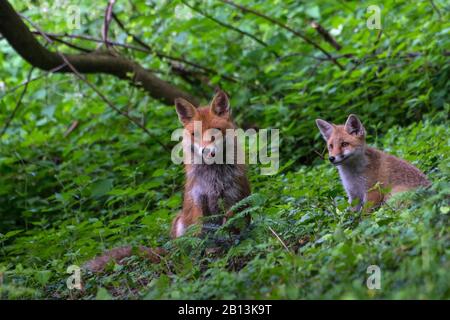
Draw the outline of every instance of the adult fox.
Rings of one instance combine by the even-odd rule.
[[[184,192],[183,206],[181,211],[173,220],[171,232],[171,238],[183,236],[189,226],[201,223],[209,217],[220,214],[222,203],[225,214],[220,221],[214,220],[216,225],[223,223],[234,214],[230,209],[233,205],[250,195],[250,185],[246,175],[246,165],[237,163],[236,148],[225,151],[233,153],[233,162],[223,161],[214,161],[218,155],[223,155],[223,149],[227,144],[225,139],[235,139],[234,135],[227,135],[227,130],[236,128],[232,119],[229,98],[225,92],[218,90],[209,106],[197,108],[187,101],[181,98],[175,100],[176,109],[179,119],[185,128],[182,142],[185,159],[194,161],[185,161],[185,168],[186,180]],[[131,246],[127,246],[108,250],[105,254],[90,261],[85,265],[86,269],[96,272],[101,271],[109,261],[114,260],[118,261],[135,253]],[[157,264],[160,260],[160,256],[166,254],[162,248],[148,248],[140,245],[136,250]],[[249,223],[250,217],[246,216],[246,223]],[[195,159],[201,160],[196,162]]]
[[[335,125],[317,118],[316,123],[323,137],[327,143],[329,154],[329,161],[338,168],[341,180],[348,196],[349,204],[357,203],[353,209],[359,211],[365,206],[369,209],[380,205],[392,195],[396,193],[413,189],[422,186],[429,186],[430,184],[425,175],[417,168],[405,161],[376,149],[366,146],[365,129],[356,115],[350,115],[344,125]],[[381,189],[391,189],[388,193],[384,193]]]

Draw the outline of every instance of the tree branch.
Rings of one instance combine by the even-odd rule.
[[[307,43],[311,45],[320,51],[331,61],[342,70],[344,70],[344,67],[328,52],[318,44],[313,41],[306,36],[302,33],[275,19],[265,15],[257,11],[241,5],[234,2],[230,0],[218,0],[226,4],[234,7],[246,13],[249,13],[255,15],[281,27],[302,39]]]
[[[229,76],[220,73],[208,67],[203,66],[191,61],[178,57],[171,56],[156,50],[144,42],[138,37],[130,32],[121,21],[114,12],[112,14],[113,18],[121,29],[137,43],[147,52],[155,55],[162,59],[165,59],[173,61],[180,62],[199,69],[211,74],[219,75],[222,78],[231,82],[239,82],[239,79]]]
[[[163,143],[158,139],[143,125],[131,117],[128,113],[123,111],[115,106],[100,90],[91,83],[81,74],[78,71],[70,62],[64,54],[58,53],[66,64],[70,68],[77,78],[78,78],[88,85],[107,105],[117,113],[127,118],[130,122],[134,124],[140,128],[149,136],[153,139],[167,151],[170,151],[170,148]]]
[[[173,104],[174,99],[181,96],[195,104],[199,104],[197,98],[169,83],[159,78],[152,73],[136,63],[127,59],[106,53],[96,52],[83,54],[66,54],[64,55],[68,62],[80,73],[86,74],[95,73],[102,73],[116,76],[116,77],[130,81],[134,85],[141,86],[147,91],[149,95],[169,105]],[[6,0],[0,0],[0,32],[14,49],[21,56],[34,67],[44,70],[50,70],[64,63],[63,59],[58,53],[50,51],[39,43],[20,17]],[[56,72],[73,73],[72,69],[67,65]]]
[[[34,67],[32,67],[29,72],[27,76],[27,78],[25,84],[18,100],[15,107],[10,115],[6,120],[4,125],[0,133],[0,137],[2,137],[7,130],[11,122],[15,116],[22,103],[23,98],[28,88],[28,86],[30,82],[32,73],[34,69]]]
[[[104,41],[106,47],[109,48],[108,37],[109,26],[111,21],[111,16],[113,11],[113,7],[115,3],[115,0],[109,0],[105,13],[104,22],[102,30],[102,37]]]
[[[321,35],[324,39],[326,41],[332,45],[338,51],[342,49],[342,47],[331,35],[326,29],[317,22],[313,21],[310,22],[311,27],[317,31],[317,33]]]
[[[264,42],[264,41],[249,33],[224,22],[216,18],[209,14],[194,6],[189,4],[186,0],[181,0],[182,3],[194,11],[216,23],[226,28],[234,31],[244,36],[248,37],[252,39],[261,45],[268,48],[268,44]],[[278,58],[279,56],[276,51],[270,50],[270,52]]]

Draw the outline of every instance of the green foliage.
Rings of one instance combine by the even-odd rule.
[[[253,220],[250,228],[238,239],[221,230],[207,238],[188,236],[169,241],[169,224],[181,206],[184,175],[182,167],[171,162],[169,154],[155,140],[171,146],[170,133],[179,126],[175,110],[148,97],[145,92],[110,76],[91,75],[87,77],[120,108],[146,125],[151,137],[106,106],[92,90],[72,76],[33,71],[33,77],[45,76],[30,83],[20,108],[0,141],[0,298],[115,299],[300,298],[449,298],[449,201],[450,188],[449,91],[448,34],[450,26],[445,1],[435,1],[439,15],[429,2],[383,1],[382,12],[383,33],[365,28],[367,1],[338,1],[314,2],[245,0],[239,2],[303,32],[335,56],[350,54],[337,60],[346,67],[341,70],[300,38],[266,20],[215,1],[190,1],[186,2],[217,19],[254,35],[265,45],[206,18],[179,1],[140,1],[118,2],[113,9],[128,28],[156,50],[200,64],[216,72],[206,74],[189,65],[184,67],[198,75],[192,79],[176,76],[166,58],[117,46],[116,52],[135,60],[165,79],[208,102],[217,84],[230,93],[235,120],[242,127],[279,128],[281,140],[281,169],[276,176],[263,176],[252,166],[249,173],[254,194],[247,200]],[[407,160],[426,172],[433,183],[432,189],[405,194],[370,215],[359,216],[349,212],[336,170],[319,158],[325,147],[313,120],[319,117],[341,123],[351,112],[359,115],[369,131],[369,143]],[[126,265],[110,265],[104,275],[83,274],[83,291],[66,289],[67,266],[82,264],[104,250],[123,245],[163,246],[171,253],[156,265],[135,256],[126,259]],[[91,1],[73,1],[82,10],[81,29],[69,30],[63,7],[52,6],[52,15],[46,15],[34,1],[11,1],[15,8],[48,32],[99,36],[105,9]],[[14,109],[22,88],[10,90],[26,79],[30,68],[4,40],[0,40],[0,92],[0,131]],[[382,290],[368,291],[366,268],[373,264],[381,266]],[[308,26],[312,18],[332,33],[342,49],[337,51]],[[113,23],[109,38],[128,45],[136,43]],[[99,44],[72,38],[73,43],[93,50]],[[71,53],[77,51],[57,42],[50,47]],[[199,80],[198,73],[208,78],[208,84]]]

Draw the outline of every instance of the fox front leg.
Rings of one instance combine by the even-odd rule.
[[[350,210],[353,212],[360,212],[364,205],[365,201],[365,199],[364,198],[356,197],[349,196],[348,201],[349,206],[350,204]]]

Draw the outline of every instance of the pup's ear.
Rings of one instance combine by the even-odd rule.
[[[195,115],[197,111],[195,107],[191,103],[186,100],[182,98],[179,98],[175,99],[175,105],[178,116],[180,121],[184,124],[192,120],[192,119]]]
[[[225,117],[229,117],[229,116],[231,112],[229,99],[226,93],[223,91],[219,89],[216,93],[211,103],[211,111],[218,116]]]
[[[346,132],[352,135],[361,136],[365,136],[365,130],[361,122],[357,116],[353,114],[351,114],[348,118],[345,124],[345,128]]]
[[[316,123],[324,139],[325,139],[327,142],[330,137],[333,131],[333,125],[330,123],[324,120],[320,119],[316,119]]]

